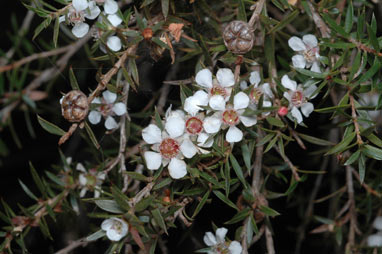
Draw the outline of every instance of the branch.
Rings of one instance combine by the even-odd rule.
[[[54,253],[57,254],[66,254],[75,249],[79,247],[84,247],[89,243],[86,241],[86,237],[79,239],[70,243],[69,245],[62,249]]]
[[[323,20],[313,5],[310,0],[307,1],[307,2],[311,12],[313,20],[318,29],[320,30],[322,37],[327,38],[329,38],[331,30],[330,29]]]
[[[357,116],[355,108],[354,96],[349,92],[348,94],[349,94],[350,101],[352,113],[352,120],[355,128],[357,139],[358,146],[363,144],[363,141],[361,137],[359,125],[357,120]]]

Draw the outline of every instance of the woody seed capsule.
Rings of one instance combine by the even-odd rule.
[[[64,96],[61,102],[61,108],[63,117],[70,122],[79,122],[83,120],[87,115],[89,110],[89,106],[88,102],[87,97],[84,93],[78,90],[72,90]]]
[[[243,21],[236,20],[229,23],[224,30],[223,35],[224,42],[226,46],[229,50],[235,54],[244,54],[251,50],[253,46],[254,42],[254,34],[252,29],[249,24]]]

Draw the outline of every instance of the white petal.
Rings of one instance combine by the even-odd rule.
[[[222,120],[216,117],[212,116],[213,117],[206,117],[204,120],[203,124],[204,130],[208,133],[212,134],[213,133],[217,133],[220,129],[222,122]]]
[[[146,163],[148,169],[151,170],[156,170],[160,168],[162,161],[162,156],[158,153],[150,151],[146,151],[144,154],[144,156]]]
[[[215,140],[211,139],[206,143],[206,142],[209,138],[210,136],[207,134],[203,132],[199,134],[197,139],[198,145],[198,146],[207,148],[212,146],[213,145],[213,141]]]
[[[80,174],[79,177],[79,182],[81,186],[86,186],[87,182],[87,178],[86,177],[84,174]]]
[[[169,173],[172,178],[175,179],[179,179],[183,177],[187,174],[186,163],[182,160],[176,158],[172,158],[168,166]]]
[[[319,94],[317,94],[313,96],[311,96],[317,89],[318,88],[314,85],[309,85],[308,87],[304,88],[303,92],[304,96],[310,99],[316,98],[315,97]]]
[[[303,41],[299,38],[295,36],[291,37],[288,41],[288,45],[295,51],[305,51],[306,49],[306,47]]]
[[[224,110],[225,108],[225,100],[223,96],[219,95],[212,95],[214,96],[210,97],[209,104],[210,107],[215,110]]]
[[[126,109],[126,105],[124,103],[120,102],[113,105],[113,111],[116,115],[120,116],[124,115],[127,111]]]
[[[197,153],[197,149],[190,139],[186,138],[182,143],[180,147],[180,149],[183,155],[187,158],[191,158]]]
[[[284,87],[293,91],[295,91],[297,87],[297,85],[296,81],[291,80],[289,77],[290,76],[284,75],[281,80],[281,82]]]
[[[88,4],[87,0],[73,0],[72,3],[72,5],[77,12],[79,12],[85,10],[87,7],[88,9]]]
[[[212,86],[212,74],[210,70],[208,69],[201,69],[197,74],[195,78],[196,83],[201,86],[207,88],[211,88]]]
[[[240,82],[240,89],[243,90],[247,89],[248,87],[247,82],[244,80]]]
[[[301,123],[303,120],[302,116],[300,112],[296,107],[292,107],[291,112],[292,116],[296,119],[298,123]]]
[[[310,70],[314,72],[322,73],[321,72],[321,68],[320,70],[319,63],[316,61],[314,61],[312,65]]]
[[[116,27],[120,24],[122,23],[122,19],[120,18],[118,14],[111,14],[107,16],[107,18],[111,24],[115,27]]]
[[[104,10],[106,14],[113,14],[117,12],[118,10],[118,5],[116,1],[112,0],[106,0],[104,6]]]
[[[197,101],[198,104],[197,105],[203,106],[207,106],[209,101],[208,94],[205,92],[201,90],[198,90],[193,96]]]
[[[291,101],[291,96],[288,92],[284,92],[283,95],[290,103]]]
[[[101,116],[102,116],[100,112],[96,111],[95,112],[94,110],[90,112],[88,116],[89,122],[92,124],[98,124],[101,120]]]
[[[312,48],[317,47],[318,43],[317,39],[314,35],[310,34],[306,34],[308,35],[304,35],[302,39],[305,44],[310,48]]]
[[[89,10],[86,10],[85,12],[85,16],[87,19],[91,19],[92,20],[98,17],[101,11],[99,7],[96,5],[95,1],[90,1],[89,4]]]
[[[261,85],[263,91],[265,94],[266,95],[270,98],[273,98],[274,96],[269,83],[264,83],[263,85],[262,83],[262,87]]]
[[[228,130],[226,134],[226,141],[230,143],[237,142],[241,141],[243,137],[243,133],[240,129],[235,126],[231,126]]]
[[[382,216],[377,216],[379,217],[376,217],[373,223],[373,227],[377,229],[378,230],[382,230]]]
[[[249,97],[243,92],[238,92],[234,97],[234,102],[233,100],[234,108],[235,110],[242,109],[244,109],[248,107],[249,103]]]
[[[113,219],[107,219],[103,221],[101,225],[101,229],[106,231],[110,229],[113,225]]]
[[[292,63],[294,67],[299,68],[305,68],[306,64],[306,60],[305,59],[302,55],[298,54],[292,57]]]
[[[198,110],[202,110],[202,108],[198,106],[198,102],[196,98],[193,96],[189,96],[191,97],[186,98],[184,104],[184,110],[188,113],[193,116],[197,114],[200,111]]]
[[[301,111],[305,117],[309,117],[310,113],[312,113],[314,109],[314,107],[312,103],[308,102],[301,105]]]
[[[128,229],[128,227],[126,223],[120,219],[116,218],[112,218],[113,222],[112,222],[113,224],[106,232],[107,237],[112,241],[118,241],[120,240],[127,235]]]
[[[109,38],[108,36],[107,42],[107,46],[113,51],[118,51],[122,48],[122,44],[120,38],[117,36],[110,36]]]
[[[170,117],[166,119],[165,128],[171,138],[175,138],[180,136],[184,133],[185,127],[185,120],[177,115],[173,115],[175,116],[170,116]]]
[[[241,244],[237,241],[232,241],[230,244],[229,248],[228,248],[230,252],[230,254],[241,254],[242,252],[242,248]]]
[[[114,118],[112,116],[108,116],[106,119],[105,124],[106,129],[110,130],[114,129],[118,127],[118,125]]]
[[[381,247],[382,245],[382,235],[378,234],[374,234],[369,236],[368,235],[367,241],[367,245],[371,247]]]
[[[86,23],[82,22],[77,24],[72,28],[72,32],[75,37],[80,38],[84,37],[88,32],[89,30],[89,25]]]
[[[235,83],[234,75],[231,69],[226,68],[222,68],[217,71],[216,77],[220,85],[224,87],[230,87],[234,85]]]
[[[154,124],[150,124],[150,125],[143,129],[142,132],[142,136],[145,142],[149,144],[152,144],[159,143],[162,141],[162,137],[160,128],[156,125]]]
[[[223,227],[222,228],[218,228],[216,231],[216,237],[217,243],[224,243],[225,241],[225,237],[228,231],[228,229]]]
[[[107,104],[111,104],[115,102],[117,98],[117,94],[109,91],[107,90],[102,93],[103,97]]]
[[[59,17],[59,23],[61,23],[65,21],[66,20],[66,16],[64,15],[63,15]]]
[[[102,103],[99,97],[95,97],[92,101],[91,103],[98,104],[102,104]]]
[[[76,166],[76,170],[78,170],[82,172],[86,172],[86,170],[82,163],[78,163]]]
[[[250,75],[249,80],[251,84],[257,86],[260,82],[261,80],[260,75],[258,71],[254,71],[250,73]]]
[[[80,198],[83,198],[85,196],[88,189],[85,187],[86,188],[82,188],[80,192]]]
[[[240,121],[242,122],[244,126],[249,127],[255,125],[257,122],[257,118],[255,117],[239,116]]]
[[[204,243],[208,246],[213,246],[217,244],[216,238],[215,237],[212,232],[206,232],[203,238]]]

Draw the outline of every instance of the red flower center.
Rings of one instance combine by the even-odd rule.
[[[291,101],[293,105],[297,107],[301,106],[304,101],[304,96],[302,92],[303,91],[298,90],[297,91],[293,91],[293,93],[291,97]]]
[[[253,102],[257,104],[259,102],[260,98],[263,93],[259,88],[254,88],[256,87],[252,88],[250,94],[250,98]]]
[[[193,134],[198,134],[202,131],[203,127],[203,123],[199,118],[195,117],[190,117],[186,122],[186,129],[188,133]]]
[[[160,152],[163,158],[170,159],[176,157],[180,149],[180,145],[179,144],[176,140],[169,138],[167,138],[162,141],[159,147]]]
[[[223,87],[215,85],[215,86],[212,87],[210,91],[211,96],[216,95],[220,95],[224,97],[228,96],[227,95],[226,89]]]
[[[234,125],[238,123],[239,121],[239,116],[236,110],[232,109],[227,109],[229,110],[224,111],[223,116],[223,122],[229,125]]]

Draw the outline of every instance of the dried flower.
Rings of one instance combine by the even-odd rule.
[[[251,50],[253,46],[254,42],[254,34],[252,29],[249,24],[243,21],[236,20],[229,23],[224,30],[223,35],[224,42],[227,48],[231,51],[236,54],[244,54]]]
[[[83,120],[87,115],[89,110],[89,104],[88,106],[87,96],[82,92],[78,90],[73,90],[68,93],[60,100],[62,113],[63,117],[70,122],[79,122]]]

